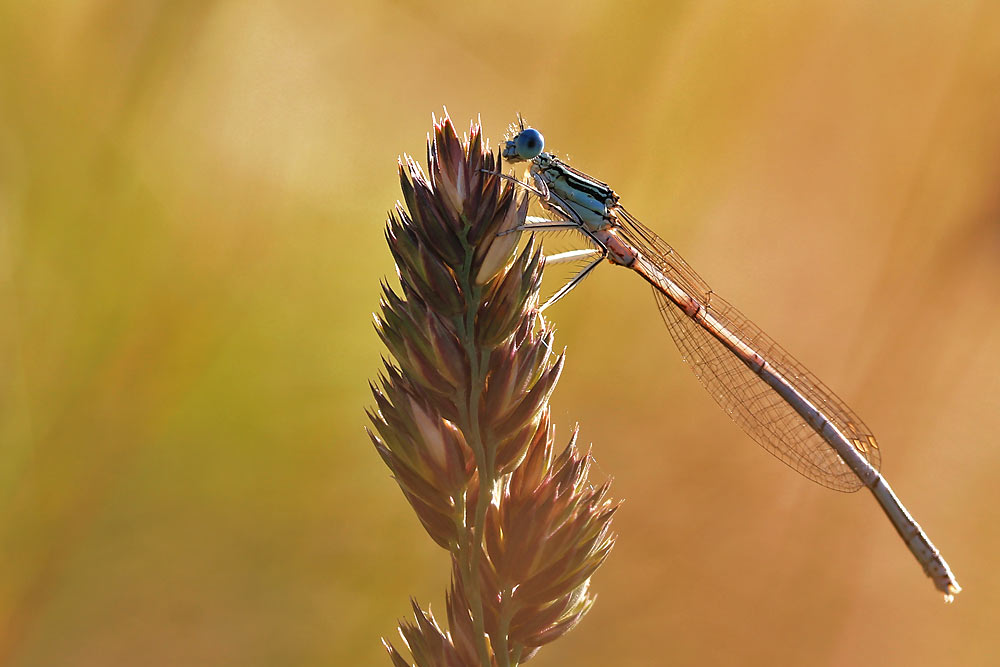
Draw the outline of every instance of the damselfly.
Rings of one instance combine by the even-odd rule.
[[[597,250],[566,253],[553,257],[557,261],[590,255],[590,262],[543,305],[542,311],[564,296],[604,260],[633,270],[652,285],[657,304],[669,331],[687,364],[721,407],[766,450],[809,479],[838,491],[853,492],[864,486],[870,490],[908,547],[949,603],[961,589],[946,562],[879,473],[880,452],[874,437],[855,412],[764,332],[713,291],[670,246],[626,211],[613,189],[543,151],[544,143],[541,133],[520,123],[514,137],[506,142],[501,155],[510,163],[529,161],[532,189],[555,219],[530,218],[520,229],[538,231],[572,228],[589,238]]]

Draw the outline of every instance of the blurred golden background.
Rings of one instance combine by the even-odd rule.
[[[20,667],[82,665],[385,665],[380,635],[392,636],[412,594],[442,613],[448,561],[422,530],[362,430],[382,348],[370,324],[382,277],[394,274],[382,234],[385,215],[399,196],[395,160],[403,151],[422,157],[431,116],[446,106],[461,131],[479,114],[494,147],[518,111],[545,134],[550,149],[617,188],[630,210],[674,245],[709,282],[810,367],[862,415],[881,440],[885,476],[949,560],[965,591],[946,607],[867,492],[841,495],[809,482],[767,455],[722,414],[680,361],[644,284],[628,272],[605,266],[550,313],[570,357],[554,399],[554,417],[564,438],[576,420],[624,506],[617,517],[618,547],[594,580],[598,603],[579,628],[540,653],[536,665],[994,664],[1000,652],[1000,531],[1000,5],[990,2],[593,2],[515,6],[489,3],[95,2],[3,3],[0,18],[0,664]]]

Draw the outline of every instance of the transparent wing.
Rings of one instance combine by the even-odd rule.
[[[718,404],[755,440],[769,452],[807,478],[837,491],[852,492],[862,487],[862,483],[830,445],[774,390],[709,332],[654,288],[654,294],[667,327],[685,361]],[[857,451],[878,471],[880,464],[880,453],[874,437],[857,415],[816,377],[734,307],[711,291],[708,286],[669,245],[619,208],[620,235],[660,268],[661,272],[696,298],[724,327],[759,354],[792,386],[827,417],[852,443]]]

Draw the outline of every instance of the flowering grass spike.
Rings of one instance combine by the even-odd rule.
[[[428,144],[428,175],[409,157],[399,163],[403,200],[390,215],[385,234],[399,274],[400,294],[385,284],[376,328],[391,356],[373,390],[370,438],[430,537],[450,555],[452,578],[446,597],[447,629],[413,600],[414,622],[402,621],[398,630],[411,658],[384,640],[394,666],[517,665],[576,625],[593,603],[589,580],[614,545],[610,524],[618,505],[609,498],[608,483],[596,487],[588,482],[590,456],[576,448],[576,435],[556,454],[548,401],[563,366],[565,356],[552,353],[553,334],[537,311],[543,261],[540,249],[530,237],[518,252],[519,232],[527,214],[528,194],[498,174],[499,158],[483,147],[480,128],[474,125],[463,144],[449,119],[436,122]]]

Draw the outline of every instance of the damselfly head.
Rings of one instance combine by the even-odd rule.
[[[502,152],[502,157],[509,162],[516,162],[532,160],[540,154],[544,148],[544,139],[540,132],[530,127],[521,129],[511,140],[506,141],[504,148]]]

